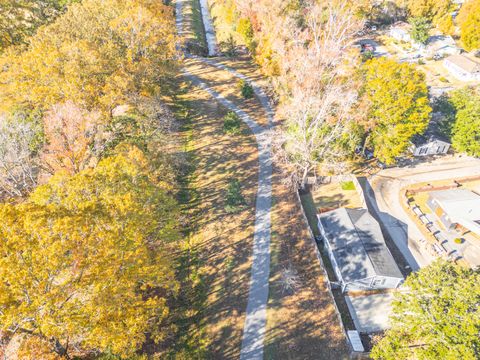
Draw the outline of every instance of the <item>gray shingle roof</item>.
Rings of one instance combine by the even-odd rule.
[[[403,277],[397,265],[385,243],[379,224],[366,209],[353,209],[341,208],[319,215],[319,218],[326,232],[327,238],[344,281],[351,282],[367,278],[373,277],[377,275],[399,278]]]

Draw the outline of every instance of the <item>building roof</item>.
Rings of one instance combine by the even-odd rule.
[[[429,50],[436,51],[449,47],[451,48],[458,49],[454,40],[451,36],[439,35],[435,35],[429,37],[427,45],[428,45]]]
[[[450,189],[452,190],[436,191],[430,193],[430,198],[437,201],[439,205],[448,216],[451,222],[459,224],[473,232],[480,234],[480,195],[466,189]]]
[[[373,277],[377,275],[399,278],[403,277],[397,265],[385,243],[379,224],[366,209],[353,209],[342,208],[321,214],[318,217],[326,233],[327,240],[329,243],[342,276],[345,282],[352,282],[363,279]]]
[[[464,55],[452,55],[445,59],[445,60],[455,65],[463,70],[468,73],[475,73],[480,72],[480,63]]]

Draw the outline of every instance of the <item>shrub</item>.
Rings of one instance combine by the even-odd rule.
[[[245,200],[242,194],[240,180],[234,179],[229,182],[227,190],[226,199],[226,205],[225,210],[226,208],[227,213],[235,213],[242,209],[245,204]]]
[[[442,77],[439,78],[440,81],[446,83],[448,83],[449,82],[447,78],[446,80],[446,78],[442,76]]]
[[[353,182],[354,181],[345,181],[347,182],[342,182],[341,185],[342,190],[356,190],[355,186]]]
[[[235,112],[229,112],[224,118],[224,122],[223,127],[224,133],[229,134],[238,134],[241,128],[241,121]]]
[[[364,52],[363,52],[361,56],[362,56],[362,61],[365,62],[374,58],[375,57],[373,52],[369,50]]]
[[[252,86],[246,81],[242,79],[238,82],[238,86],[240,90],[242,95],[245,99],[249,99],[253,97],[254,95],[254,91]]]
[[[231,34],[225,41],[220,43],[220,48],[221,50],[227,57],[234,58],[238,55],[238,49],[235,40]]]

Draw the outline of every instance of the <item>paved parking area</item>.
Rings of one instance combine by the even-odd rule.
[[[389,328],[389,317],[392,307],[392,302],[394,297],[392,293],[387,293],[383,294],[376,294],[365,296],[346,296],[346,301],[350,312],[358,332],[368,333],[372,333],[385,330]]]

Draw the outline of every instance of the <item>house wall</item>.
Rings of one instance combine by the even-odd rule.
[[[396,289],[405,281],[401,278],[390,277],[384,276],[376,276],[371,278],[368,278],[353,282],[345,285],[345,291],[371,290],[388,289]]]
[[[455,224],[453,224],[448,216],[444,211],[440,205],[430,196],[426,203],[429,208],[430,208],[437,218],[441,221],[444,226],[448,229],[452,228]]]
[[[413,155],[416,156],[426,156],[431,155],[444,154],[448,153],[449,150],[451,145],[447,143],[439,141],[433,141],[422,146],[416,147],[413,148]]]

